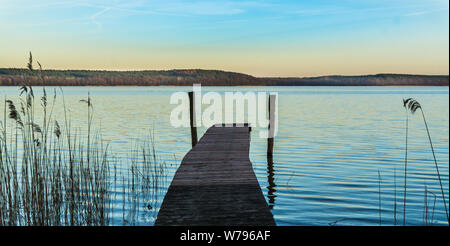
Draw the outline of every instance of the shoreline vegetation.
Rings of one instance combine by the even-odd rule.
[[[149,135],[135,141],[129,152],[128,161],[121,160],[115,156],[107,141],[102,137],[101,130],[93,127],[94,107],[90,96],[78,102],[86,104],[87,118],[87,129],[81,131],[71,123],[70,108],[65,102],[63,90],[58,94],[54,89],[54,95],[48,94],[44,86],[41,98],[36,97],[32,87],[24,86],[20,90],[20,98],[15,101],[5,98],[5,103],[0,114],[0,226],[95,226],[118,225],[136,225],[143,213],[149,219],[156,219],[160,199],[164,194],[163,187],[167,186],[167,163],[159,156],[155,144],[153,131],[149,131]],[[64,118],[56,119],[53,115],[54,107],[60,104],[64,109]],[[36,111],[37,107],[42,107],[43,111],[41,116]],[[122,193],[122,200],[116,198],[118,193]],[[112,216],[117,213],[122,214],[121,218]],[[62,100],[62,104],[56,100]]]
[[[42,89],[42,97],[36,96],[31,86],[23,85],[20,89],[20,97],[14,101],[4,97],[5,102],[0,114],[0,226],[82,226],[135,225],[144,211],[148,218],[156,218],[159,197],[163,196],[162,186],[166,185],[167,163],[158,156],[153,137],[153,133],[139,141],[129,150],[131,166],[123,166],[102,136],[101,129],[93,128],[94,105],[90,96],[78,102],[86,104],[87,118],[87,128],[85,132],[80,131],[71,124],[70,105],[66,105],[63,90],[58,94],[55,88],[53,95],[47,93],[45,85]],[[40,63],[37,71],[33,67],[33,61],[30,53],[27,74],[34,74],[45,84]],[[53,116],[54,108],[59,105],[64,108],[64,117],[58,120]],[[117,203],[116,194],[122,190],[122,204]],[[122,213],[121,221],[114,221],[114,214]],[[42,113],[35,112],[40,106]],[[57,103],[60,96],[62,101]]]
[[[255,77],[250,75],[239,73],[214,70],[190,69],[164,70],[158,71],[154,70],[134,71],[76,70],[42,70],[42,77],[32,73],[26,69],[14,68],[0,68],[0,86],[20,86],[25,83],[30,86],[43,86],[43,80],[46,86],[191,86],[196,83],[200,83],[203,86],[449,86],[449,75],[420,75],[398,74],[386,74],[343,76],[338,75],[311,77]]]

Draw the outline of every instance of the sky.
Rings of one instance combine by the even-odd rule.
[[[268,1],[169,0],[159,1],[132,0],[126,1],[111,0],[107,1],[91,0],[62,1],[39,0],[0,0],[0,67],[25,67],[29,51],[47,69],[145,70],[159,70],[192,68],[215,69],[245,73],[256,76],[289,76],[348,75],[388,73],[429,74],[449,74],[449,5],[447,0],[358,0]]]

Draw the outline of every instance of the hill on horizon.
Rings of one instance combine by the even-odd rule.
[[[345,75],[331,75],[311,77],[256,77],[241,73],[216,70],[193,69],[153,70],[130,71],[86,70],[42,70],[43,80],[38,75],[25,69],[15,68],[0,68],[0,86],[19,86],[25,83],[32,86],[40,86],[44,85],[51,86],[168,86],[190,86],[195,83],[199,83],[205,86],[408,86],[449,86],[449,75],[428,75],[394,74],[354,75],[349,76]]]

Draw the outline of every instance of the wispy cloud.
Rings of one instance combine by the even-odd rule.
[[[428,14],[434,11],[417,11],[419,12],[414,12],[408,13],[402,16],[416,16]]]
[[[448,7],[443,9],[441,5],[437,5],[421,4],[399,5],[392,4],[394,5],[383,6],[385,7],[379,7],[359,5],[346,6],[346,7],[331,5],[324,5],[319,7],[312,8],[306,7],[302,8],[297,6],[297,10],[289,10],[289,13],[294,14],[305,16],[315,16],[338,15],[346,15],[369,14],[384,15],[411,16],[428,14],[433,12],[444,11],[448,11]]]
[[[194,1],[168,0],[164,1],[146,1],[142,0],[128,1],[108,1],[100,0],[88,1],[84,0],[78,1],[59,1],[43,0],[38,2],[27,0],[19,0],[15,1],[8,1],[4,4],[0,4],[0,13],[10,14],[15,12],[23,14],[25,12],[39,15],[39,13],[52,12],[61,13],[68,12],[67,16],[71,16],[70,20],[55,18],[48,22],[48,15],[42,14],[47,21],[29,20],[29,23],[16,23],[20,26],[38,26],[53,25],[67,22],[84,24],[88,21],[101,30],[102,28],[105,16],[111,19],[135,15],[184,16],[225,16],[242,14],[248,11],[248,9],[258,7],[267,7],[268,3],[260,3],[252,1],[206,1],[208,0]],[[81,11],[72,11],[76,9]]]
[[[106,7],[101,10],[97,12],[90,16],[91,21],[95,24],[96,24],[99,30],[100,28],[101,30],[102,26],[101,22],[97,21],[97,18],[108,11],[112,9],[110,7]]]

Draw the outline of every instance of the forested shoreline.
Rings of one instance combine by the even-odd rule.
[[[397,74],[385,74],[350,76],[329,76],[307,77],[298,78],[292,77],[256,77],[246,74],[216,70],[188,69],[170,70],[158,71],[154,70],[136,71],[111,71],[89,70],[42,70],[43,80],[38,76],[25,69],[9,68],[0,68],[0,86],[20,86],[26,84],[32,86],[40,86],[44,85],[49,86],[190,86],[195,83],[199,83],[205,86],[449,86],[449,75],[419,75]]]

